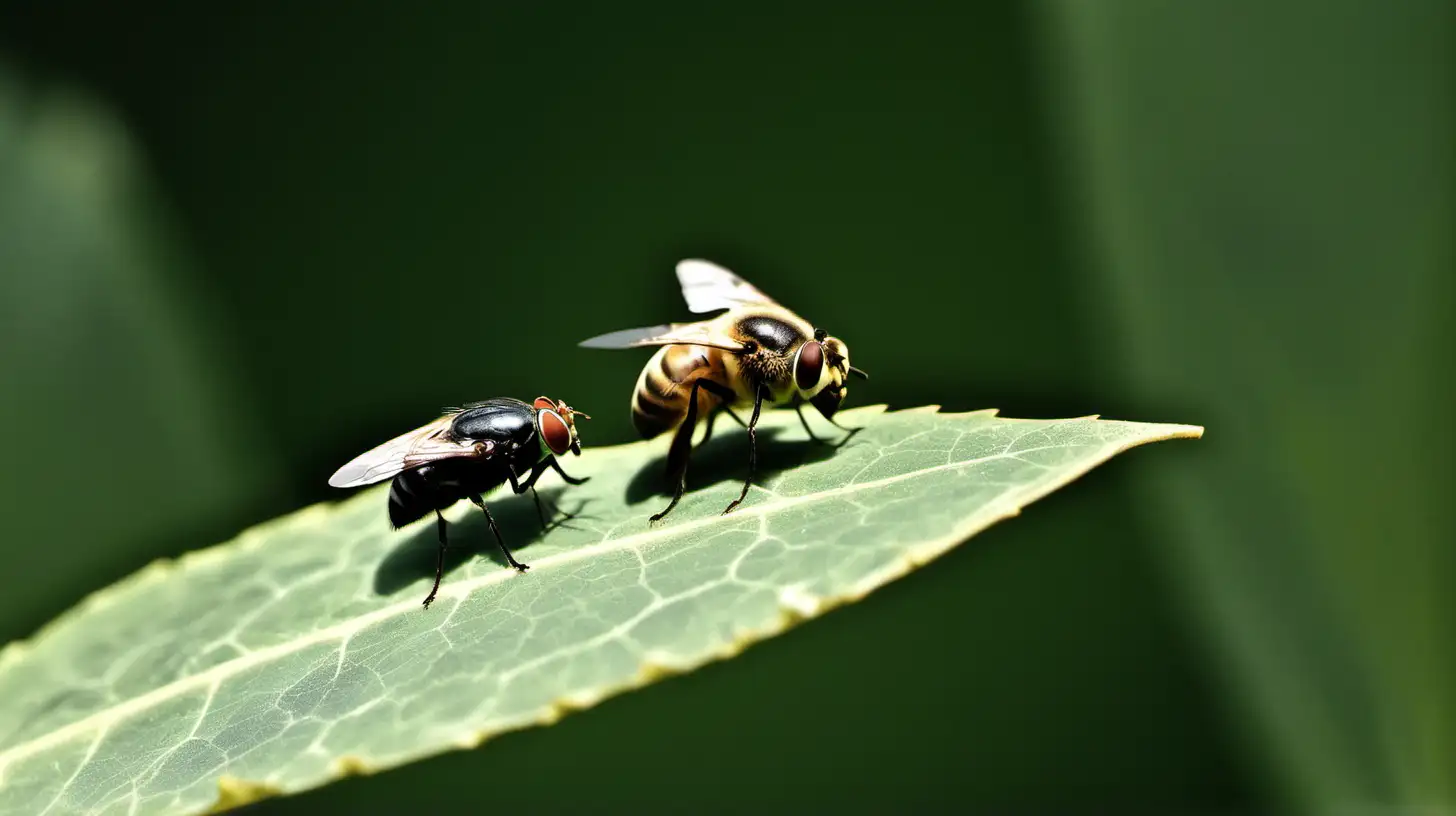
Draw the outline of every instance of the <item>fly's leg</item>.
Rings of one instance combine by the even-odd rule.
[[[591,477],[585,477],[577,478],[569,476],[563,470],[554,456],[549,458],[549,465],[568,485],[579,485],[589,481]]]
[[[544,462],[538,462],[532,469],[529,478],[524,482],[519,482],[514,471],[508,471],[508,478],[513,492],[518,495],[528,490],[531,491],[541,526],[544,532],[548,527],[545,515],[542,509],[541,500],[534,489],[534,485],[546,467]]]
[[[480,495],[476,494],[470,496],[471,501],[482,510],[486,517],[489,526],[496,539],[500,549],[505,556],[510,566],[522,572],[528,570],[529,566],[517,561],[506,545],[495,521]]]
[[[439,543],[436,574],[431,591],[423,602],[423,606],[427,609],[436,597],[442,578],[445,554],[448,548],[447,523],[442,514],[437,509],[437,527]]]

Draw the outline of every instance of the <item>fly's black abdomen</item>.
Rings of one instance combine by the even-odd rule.
[[[432,509],[429,502],[421,494],[421,490],[428,490],[428,485],[421,483],[418,474],[418,470],[402,472],[391,481],[387,505],[391,528],[398,529],[421,518]]]
[[[431,513],[444,510],[461,500],[486,493],[508,480],[509,476],[508,466],[505,462],[464,458],[443,460],[400,473],[392,481],[388,499],[388,510],[391,525],[396,529],[420,519]]]

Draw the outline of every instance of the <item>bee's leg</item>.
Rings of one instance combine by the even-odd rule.
[[[659,521],[669,513],[680,500],[685,488],[686,470],[692,447],[692,435],[697,421],[699,389],[705,390],[718,397],[726,403],[733,399],[734,395],[732,389],[707,379],[700,377],[694,381],[689,397],[686,417],[678,429],[670,448],[667,461],[668,478],[674,482],[674,490],[672,498],[667,508],[649,519],[654,523]]]
[[[730,512],[743,502],[752,483],[756,466],[756,425],[759,419],[764,395],[763,388],[760,384],[755,390],[753,410],[747,428],[750,444],[749,474],[743,485],[740,496],[728,505],[723,512],[724,515]]]
[[[445,553],[448,548],[447,523],[440,511],[436,509],[439,544],[437,559],[437,568],[433,586],[427,597],[423,602],[423,606],[427,609],[430,604],[436,597],[442,578]]]
[[[708,415],[705,424],[706,427],[704,436],[698,443],[699,446],[705,445],[711,437],[715,421],[720,413],[726,413],[732,417],[737,423],[746,428],[747,424],[730,407],[729,409],[726,400],[721,406]]]
[[[709,413],[705,420],[705,432],[703,438],[699,441],[698,445],[703,446],[710,440],[717,417],[719,413],[718,408]]]
[[[826,441],[816,436],[812,430],[802,410],[803,403],[797,403],[795,407],[797,413],[803,427],[810,439],[816,443],[825,444]]]
[[[802,410],[803,403],[797,403],[796,410],[806,432],[814,442],[822,444],[830,444],[837,449],[845,444],[864,427],[846,428],[826,416],[826,420],[835,427],[845,431],[847,435],[838,443],[830,443],[823,439],[816,436],[811,429]]]
[[[489,526],[510,566],[521,572],[530,568],[526,565],[518,562],[507,547],[496,523],[480,495],[476,494],[470,496],[471,501],[484,512]]]
[[[696,422],[698,385],[695,383],[690,395],[687,415],[675,434],[667,459],[667,469],[668,477],[673,483],[673,494],[667,507],[662,511],[650,517],[649,523],[656,523],[666,516],[679,503],[685,488],[686,471],[691,449],[691,439]]]

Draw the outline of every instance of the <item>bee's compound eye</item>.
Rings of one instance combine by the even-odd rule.
[[[553,410],[541,410],[538,414],[538,429],[547,447],[553,454],[563,455],[571,449],[572,443],[572,436],[570,428],[560,415]]]
[[[797,356],[795,367],[795,380],[799,390],[806,392],[812,391],[819,385],[824,367],[824,357],[822,345],[817,340],[811,340],[804,343]]]
[[[539,411],[546,410],[553,410],[556,408],[556,404],[549,398],[542,396],[536,398],[533,404],[535,409]]]

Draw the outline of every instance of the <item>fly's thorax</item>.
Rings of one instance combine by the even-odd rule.
[[[519,399],[497,398],[467,405],[456,413],[450,423],[450,433],[453,438],[465,440],[489,440],[498,444],[521,443],[527,442],[534,428],[532,407]]]

